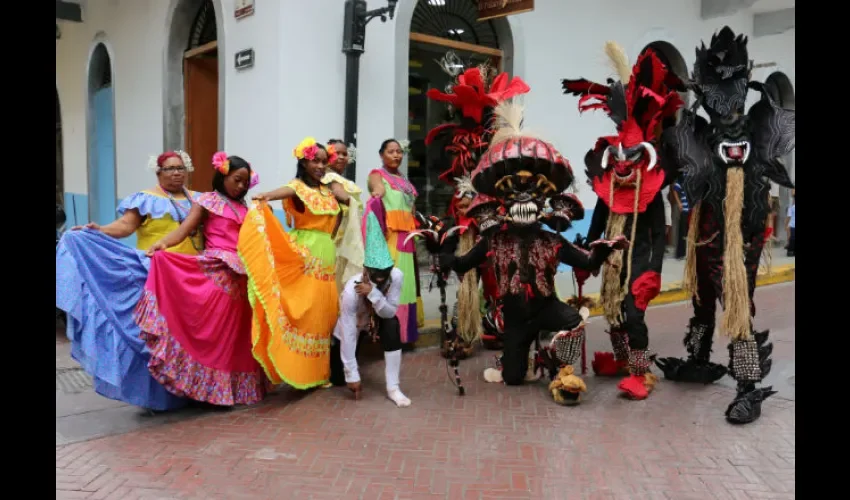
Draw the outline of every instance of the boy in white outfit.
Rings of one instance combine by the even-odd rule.
[[[402,352],[399,321],[396,316],[404,277],[402,272],[395,267],[378,221],[374,214],[369,214],[367,220],[364,271],[363,275],[353,277],[346,283],[340,298],[340,315],[333,333],[335,339],[331,351],[331,380],[337,385],[344,375],[345,383],[358,400],[361,394],[362,388],[356,356],[357,343],[361,330],[376,334],[384,350],[387,397],[400,407],[410,406],[411,402],[399,389],[399,380]]]

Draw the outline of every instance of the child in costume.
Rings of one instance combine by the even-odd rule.
[[[340,297],[340,314],[333,333],[335,341],[331,350],[331,380],[343,379],[355,396],[359,399],[362,389],[356,354],[358,337],[361,331],[366,331],[377,337],[384,350],[387,397],[400,407],[410,406],[411,402],[399,389],[399,378],[402,356],[402,346],[400,334],[400,323],[397,315],[404,276],[400,270],[395,267],[378,220],[371,212],[366,218],[366,243],[363,275],[349,278]]]
[[[338,224],[334,232],[334,241],[336,248],[336,266],[335,273],[338,289],[341,294],[345,284],[352,277],[362,273],[363,265],[363,245],[361,223],[362,204],[360,198],[362,191],[355,183],[342,176],[349,161],[349,157],[347,149],[343,142],[337,139],[331,139],[327,144],[328,162],[326,173],[321,180],[322,184],[329,186],[333,183],[339,184],[349,196],[349,203],[340,205],[341,211]]]

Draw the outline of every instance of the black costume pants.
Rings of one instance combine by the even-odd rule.
[[[635,297],[630,291],[625,297],[621,305],[623,314],[622,328],[626,331],[628,338],[628,344],[630,349],[635,350],[646,350],[648,347],[648,328],[645,321],[645,311],[638,309],[635,304]]]
[[[714,325],[718,301],[722,301],[723,249],[720,245],[710,244],[696,249],[697,269],[696,267],[698,297],[692,299],[694,311],[694,316],[699,323],[706,325]],[[747,274],[748,290],[751,317],[755,317],[756,311],[753,300],[759,263],[764,244],[759,244],[759,238],[754,238],[749,248],[745,250],[745,265]]]
[[[718,235],[713,241],[696,249],[697,267],[697,287],[698,297],[693,298],[694,316],[691,322],[690,336],[697,334],[699,338],[686,338],[686,345],[690,344],[691,354],[704,361],[708,362],[713,342],[713,334],[718,300],[722,303],[723,248],[722,235]],[[762,370],[763,361],[759,352],[759,345],[755,339],[731,341],[729,346],[730,358],[730,375],[741,384],[745,384],[760,381],[766,374]],[[759,262],[763,248],[764,241],[763,232],[744,240],[749,244],[744,251],[751,319],[757,311],[753,301]],[[701,235],[700,241],[706,237]]]
[[[378,324],[379,340],[385,353],[398,350],[402,348],[402,344],[400,336],[400,323],[397,317],[387,319],[377,318]],[[330,360],[331,370],[330,381],[333,385],[338,386],[346,385],[344,373],[344,367],[341,357],[341,342],[335,337],[333,337],[330,353]],[[360,338],[358,338],[358,344],[356,349],[355,356],[359,356],[360,342]]]
[[[523,383],[528,370],[529,352],[532,344],[537,338],[540,331],[551,331],[556,332],[575,329],[583,320],[574,308],[554,297],[537,298],[527,299],[523,296],[510,295],[503,297],[504,335],[502,365],[502,374],[505,385],[519,385]]]
[[[689,223],[689,212],[681,212],[679,217],[678,228],[678,234],[675,258],[679,259],[684,258],[686,254],[686,249],[687,235]]]

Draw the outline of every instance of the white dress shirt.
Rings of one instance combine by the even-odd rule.
[[[340,297],[340,314],[334,329],[333,334],[341,343],[340,349],[341,359],[344,366],[345,379],[347,383],[360,382],[360,377],[356,357],[356,347],[359,334],[358,317],[362,317],[366,312],[366,305],[363,298],[354,291],[358,281],[362,280],[362,275],[357,275],[348,280]],[[376,314],[381,318],[388,319],[395,316],[399,305],[403,279],[403,273],[397,268],[392,268],[390,275],[390,284],[385,296],[373,282],[372,289],[365,299],[370,301]]]

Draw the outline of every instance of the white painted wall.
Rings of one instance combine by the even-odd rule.
[[[165,35],[164,20],[167,2],[156,0],[90,0],[84,12],[85,23],[62,23],[62,38],[56,41],[56,76],[63,123],[63,159],[66,192],[87,194],[87,142],[86,137],[88,70],[88,60],[97,39],[104,39],[112,58],[116,121],[117,193],[119,199],[153,184],[152,173],[145,168],[149,155],[159,153],[162,145],[162,130],[161,53]]]
[[[226,58],[224,147],[228,153],[241,155],[259,170],[262,190],[269,189],[290,180],[296,171],[291,149],[305,136],[311,135],[322,141],[343,135],[345,58],[341,51],[343,0],[286,0],[257,2],[255,15],[238,21],[233,18],[233,0],[216,0],[224,15],[223,51],[219,56]],[[737,32],[752,34],[752,12],[742,12],[727,18],[702,21],[699,15],[699,0],[655,0],[638,4],[624,0],[599,0],[578,4],[561,0],[537,0],[535,11],[508,18],[514,35],[514,69],[533,89],[525,98],[527,126],[555,144],[572,161],[582,201],[591,207],[596,199],[586,184],[581,159],[598,136],[612,132],[613,124],[601,112],[578,116],[576,99],[561,94],[561,78],[582,77],[602,81],[611,74],[601,47],[608,38],[619,42],[633,59],[647,43],[662,39],[678,47],[689,67],[694,63],[694,48],[726,23]],[[56,54],[57,84],[63,113],[65,190],[86,194],[86,98],[87,58],[97,32],[104,32],[112,50],[117,118],[118,198],[153,184],[152,174],[144,168],[149,154],[159,153],[163,146],[162,89],[166,14],[170,4],[164,0],[88,0],[82,24],[64,23]],[[378,144],[388,137],[406,138],[408,36],[415,0],[399,0],[394,21],[372,20],[367,29],[366,50],[361,59],[357,181],[365,188],[367,171],[379,165]],[[779,69],[795,82],[795,34],[793,29],[781,35],[749,39],[750,56],[757,62],[776,62],[778,67],[753,74],[758,80]],[[253,46],[257,59],[254,67],[237,73],[232,62],[236,51]],[[382,0],[369,0],[370,9],[385,5]],[[208,160],[197,158],[198,168],[204,168]]]

